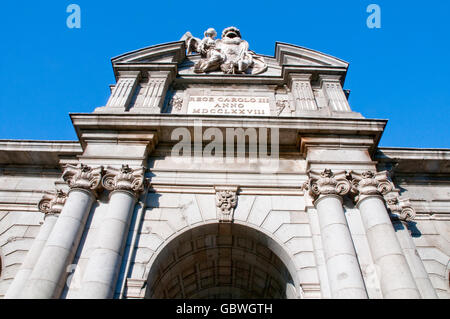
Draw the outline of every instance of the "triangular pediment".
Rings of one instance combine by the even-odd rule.
[[[323,53],[309,49],[290,44],[282,43],[277,42],[275,48],[275,56],[273,57],[256,54],[256,56],[263,58],[267,66],[267,70],[260,75],[267,76],[280,76],[283,72],[283,68],[297,68],[320,69],[325,67],[329,69],[335,69],[346,72],[349,65],[347,62]],[[148,47],[121,55],[112,59],[113,65],[122,65],[127,64],[134,65],[141,64],[154,65],[166,64],[177,65],[179,75],[187,75],[194,74],[194,66],[201,58],[199,54],[186,55],[186,45],[184,41],[177,41]],[[221,74],[220,70],[215,72],[211,72],[208,74],[215,75]]]
[[[349,64],[342,60],[326,54],[317,51],[294,45],[290,44],[276,42],[275,57],[280,65],[288,66],[309,66],[347,68],[348,68]]]
[[[177,41],[148,47],[127,53],[119,56],[112,59],[112,64],[121,63],[179,63],[183,61],[186,56],[185,51],[186,53],[185,43],[181,41]]]

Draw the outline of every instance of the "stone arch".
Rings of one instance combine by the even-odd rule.
[[[247,224],[241,223],[225,223],[209,222],[186,229],[172,236],[160,248],[150,261],[146,274],[147,282],[145,298],[243,298],[247,299],[256,298],[301,298],[300,287],[296,270],[292,257],[289,253],[270,233]]]

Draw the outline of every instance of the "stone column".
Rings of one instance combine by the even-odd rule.
[[[342,204],[343,204],[342,196],[346,195],[351,189],[350,182],[347,180],[345,172],[340,172],[335,174],[328,169],[321,173],[310,171],[310,178],[306,187],[309,191],[310,195],[314,198],[314,204],[317,210],[321,234],[332,298],[339,299],[366,299],[368,298],[363,278],[354,247],[350,231],[348,227]]]
[[[419,291],[423,299],[438,299],[438,297],[427,272],[423,263],[418,253],[414,242],[409,230],[409,224],[415,217],[415,211],[408,200],[400,200],[397,196],[391,197],[387,199],[388,208],[391,210],[392,219],[396,232],[397,237],[406,259],[409,265]]]
[[[66,202],[57,221],[54,226],[24,289],[19,298],[44,299],[59,298],[64,286],[67,273],[67,268],[72,262],[79,244],[84,228],[85,224],[95,198],[95,191],[100,184],[103,167],[94,168],[81,164],[79,167],[68,165],[65,170],[62,177],[69,184],[70,188]]]
[[[15,299],[19,297],[29,278],[34,266],[38,260],[41,253],[48,238],[67,199],[67,194],[60,190],[55,193],[45,194],[39,203],[38,206],[40,212],[44,213],[44,220],[38,234],[33,243],[26,257],[9,288],[5,296],[5,299]]]
[[[96,247],[92,253],[85,269],[81,287],[80,298],[93,299],[112,299],[123,257],[123,253],[130,224],[136,201],[139,195],[144,189],[144,168],[132,169],[125,165],[120,170],[113,168],[108,168],[106,173],[102,181],[103,186],[107,189],[112,191],[110,197],[107,214],[103,220],[99,229],[98,240]]]
[[[353,182],[353,192],[357,194],[355,198],[356,202],[361,214],[372,256],[380,278],[381,289],[385,299],[419,299],[420,295],[410,269],[406,260],[387,211],[384,199],[381,195],[386,195],[394,189],[393,185],[388,179],[386,172],[374,173],[369,171],[361,174],[352,172]]]

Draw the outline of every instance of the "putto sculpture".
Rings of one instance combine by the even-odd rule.
[[[249,50],[249,43],[241,38],[240,30],[235,27],[229,27],[223,30],[221,39],[216,39],[217,33],[212,27],[205,31],[203,40],[193,37],[191,33],[187,32],[182,38],[186,43],[188,54],[195,52],[200,54],[201,60],[194,65],[194,73],[206,73],[220,70],[226,74],[260,74],[268,69],[263,57],[257,56],[254,52]]]

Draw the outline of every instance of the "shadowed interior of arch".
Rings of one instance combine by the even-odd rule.
[[[188,230],[172,240],[165,246],[153,263],[149,273],[146,298],[219,299],[225,298],[238,299],[274,299],[293,298],[295,293],[292,277],[287,268],[281,260],[270,248],[268,236],[254,229],[239,224],[209,224]]]

